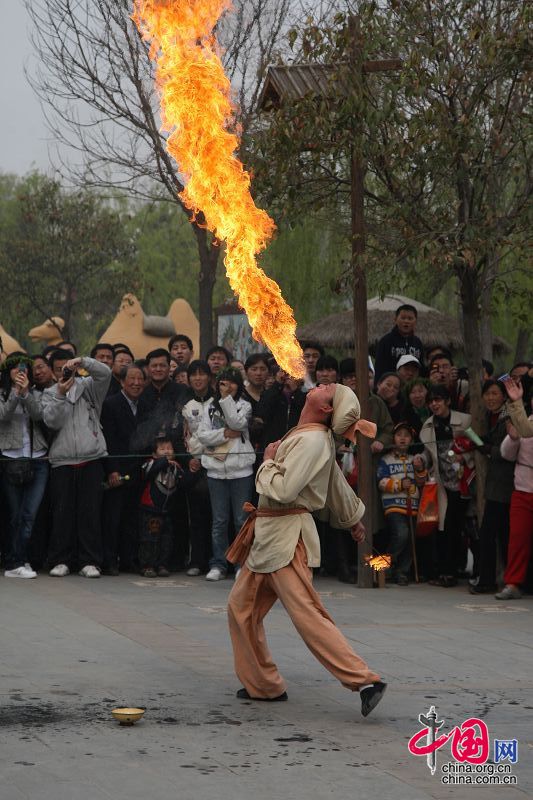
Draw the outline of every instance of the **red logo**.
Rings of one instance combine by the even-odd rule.
[[[419,714],[419,722],[425,726],[410,738],[408,745],[409,752],[416,756],[426,756],[429,769],[434,774],[436,767],[436,752],[451,741],[451,755],[458,763],[483,764],[488,760],[490,744],[488,727],[482,720],[474,717],[467,719],[460,725],[455,726],[449,733],[439,733],[440,728],[444,725],[444,720],[438,720],[435,707],[431,706],[427,716]]]
[[[469,718],[446,734],[441,735],[433,740],[429,740],[430,729],[426,726],[412,736],[408,743],[408,748],[412,755],[421,756],[435,752],[442,747],[451,739],[451,753],[454,759],[459,762],[467,762],[473,764],[482,764],[486,762],[489,756],[489,735],[487,725],[481,720],[477,718]],[[426,744],[419,744],[422,740]]]

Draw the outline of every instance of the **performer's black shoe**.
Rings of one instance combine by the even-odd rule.
[[[387,684],[378,680],[372,685],[360,691],[361,703],[361,712],[364,717],[368,716],[372,710],[376,707],[382,698],[387,688]]]
[[[288,697],[287,692],[283,692],[283,693],[276,697],[270,698],[251,697],[245,688],[242,688],[237,691],[236,696],[238,699],[249,700],[263,701],[270,702],[287,701]]]

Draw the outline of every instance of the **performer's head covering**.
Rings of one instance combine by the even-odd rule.
[[[337,383],[333,400],[333,409],[331,421],[331,428],[335,434],[351,441],[355,443],[355,436],[357,431],[370,438],[375,438],[377,427],[374,423],[360,418],[360,405],[357,397],[353,391],[348,387]]]

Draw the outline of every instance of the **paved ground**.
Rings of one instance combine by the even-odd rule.
[[[231,582],[212,584],[180,575],[156,582],[130,576],[89,581],[78,577],[24,581],[0,579],[0,800],[122,800],[178,798],[185,800],[242,800],[378,798],[382,800],[416,800],[477,797],[489,800],[533,798],[533,756],[532,597],[502,605],[490,597],[471,597],[464,587],[449,590],[425,586],[364,590],[322,578],[316,582],[328,608],[357,651],[390,683],[386,698],[367,720],[360,717],[359,698],[342,688],[309,654],[280,606],[273,608],[267,629],[273,652],[289,686],[290,702],[272,705],[238,702],[224,609]],[[518,739],[519,763],[513,767],[518,786],[444,786],[441,782],[441,764],[451,759],[449,744],[438,753],[438,771],[432,777],[424,759],[409,755],[406,741],[421,727],[417,715],[434,703],[448,730],[471,716],[483,718],[492,738]],[[144,720],[132,728],[122,728],[111,717],[111,708],[128,705],[147,707]]]

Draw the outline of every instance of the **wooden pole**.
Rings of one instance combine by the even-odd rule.
[[[368,348],[367,293],[364,259],[365,243],[364,208],[364,184],[365,170],[363,154],[364,131],[361,121],[364,117],[364,75],[400,69],[403,61],[396,59],[363,61],[363,41],[359,16],[351,15],[349,19],[350,53],[350,75],[351,95],[357,110],[352,116],[352,143],[350,157],[351,189],[351,262],[353,277],[353,289],[355,356],[357,383],[357,393],[360,401],[362,417],[369,419]],[[357,440],[359,469],[358,493],[367,508],[363,521],[367,530],[366,541],[358,545],[358,586],[369,589],[373,584],[373,571],[365,567],[364,556],[372,554],[372,523],[376,510],[372,508],[373,486],[372,454],[370,448],[371,442],[358,434]],[[294,99],[294,86],[289,96],[285,91],[271,85],[278,105],[286,99]],[[324,70],[323,65],[301,64],[299,69]],[[268,107],[265,99],[268,93],[263,89],[263,107]]]
[[[351,254],[353,278],[353,294],[355,349],[355,359],[357,382],[357,392],[361,407],[361,417],[369,419],[368,348],[367,299],[366,274],[363,259],[365,247],[364,200],[364,182],[365,170],[363,158],[363,132],[359,119],[354,119],[354,138],[351,151]],[[372,473],[372,457],[369,440],[358,433],[357,440],[359,475],[358,482],[358,493],[366,508],[363,520],[367,531],[366,540],[358,545],[358,587],[371,588],[373,584],[372,571],[365,568],[364,556],[372,554],[372,521],[373,517],[372,500],[372,485],[374,477]],[[349,25],[350,38],[352,45],[351,50],[354,99],[363,98],[363,55],[360,22],[358,17],[351,15]]]
[[[369,419],[368,350],[367,301],[366,275],[362,258],[364,251],[363,189],[364,171],[360,157],[354,152],[352,156],[351,174],[352,198],[352,265],[354,286],[353,291],[355,346],[355,359],[357,382],[357,392],[361,408],[361,417]],[[363,522],[366,528],[366,540],[358,545],[358,586],[365,588],[371,588],[373,584],[371,570],[365,569],[364,557],[372,554],[372,521],[373,517],[372,500],[372,485],[374,478],[372,471],[372,457],[369,439],[358,433],[357,437],[358,465],[358,493],[366,508]]]

